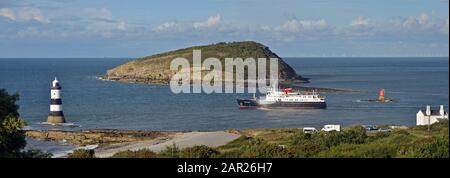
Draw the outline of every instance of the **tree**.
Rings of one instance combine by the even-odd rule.
[[[17,94],[11,95],[4,89],[0,89],[0,122],[2,122],[5,117],[9,115],[11,115],[15,117],[19,117],[19,115],[18,111],[19,107],[16,103],[16,102],[19,98],[19,95]]]
[[[15,103],[19,98],[18,94],[11,95],[4,89],[0,89],[0,157],[21,157],[21,151],[25,146],[26,144],[24,132],[20,129],[26,124],[23,120],[19,119],[19,115],[18,110],[19,106]]]

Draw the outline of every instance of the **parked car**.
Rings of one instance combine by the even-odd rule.
[[[380,129],[377,127],[379,126],[373,125],[362,125],[365,129],[367,131],[372,131]]]
[[[304,127],[303,130],[304,133],[313,133],[317,131],[316,128],[312,127]]]
[[[340,132],[341,126],[336,124],[330,124],[328,125],[324,125],[324,127],[320,130],[327,132],[335,131]]]

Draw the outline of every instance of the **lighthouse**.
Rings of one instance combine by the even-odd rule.
[[[65,123],[65,118],[62,109],[61,91],[61,87],[59,83],[59,82],[55,76],[55,79],[53,80],[50,95],[51,93],[50,111],[47,121],[49,123],[55,124],[60,123]]]

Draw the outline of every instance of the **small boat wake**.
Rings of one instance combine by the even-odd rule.
[[[356,100],[353,102],[364,103],[376,102],[379,103],[393,103],[398,101],[391,99],[385,99],[383,100],[379,101],[381,100]]]
[[[75,127],[79,127],[81,126],[74,123],[52,123],[46,122],[42,122],[38,124],[45,125],[57,126],[64,127],[71,127],[71,128]]]
[[[392,103],[397,101],[395,100],[390,98],[386,98],[385,95],[385,89],[381,89],[379,95],[378,99],[368,99],[362,100],[364,99],[355,100],[355,102],[369,102],[386,103]]]

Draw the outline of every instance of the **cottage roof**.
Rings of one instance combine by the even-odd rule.
[[[440,116],[439,110],[431,110],[431,116]],[[425,116],[426,114],[426,110],[422,110],[421,108],[420,112],[422,112]],[[448,114],[446,113],[448,112],[444,112],[444,115]]]

